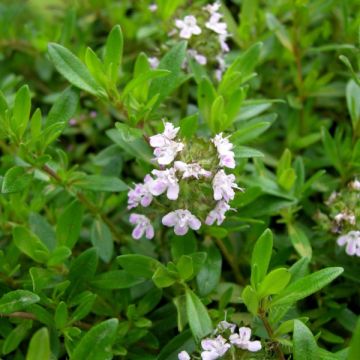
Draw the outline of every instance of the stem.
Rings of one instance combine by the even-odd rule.
[[[263,323],[268,335],[272,342],[273,342],[275,351],[278,357],[278,359],[283,360],[285,360],[285,357],[283,352],[279,343],[274,337],[274,333],[270,323],[269,322],[266,316],[266,314],[265,310],[261,307],[258,312],[258,314]]]
[[[240,271],[237,263],[235,257],[232,256],[221,239],[215,238],[214,238],[216,243],[226,260],[230,266],[237,282],[238,284],[243,285],[245,284],[245,281]]]

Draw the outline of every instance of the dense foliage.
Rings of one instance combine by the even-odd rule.
[[[230,0],[221,2],[176,0],[76,0],[4,0],[0,2],[0,346],[1,359],[32,360],[67,359],[76,360],[135,359],[182,360],[249,359],[340,360],[360,358],[359,284],[360,276],[360,3],[355,0]]]

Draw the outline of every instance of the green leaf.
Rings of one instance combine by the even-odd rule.
[[[123,289],[130,288],[134,286],[144,282],[144,279],[142,278],[135,277],[124,270],[115,270],[111,271],[105,272],[95,277],[90,283],[95,287],[101,289]]]
[[[117,257],[116,259],[120,266],[122,266],[126,271],[128,273],[136,277],[142,277],[147,279],[151,279],[155,272],[157,268],[161,266],[161,263],[157,260],[153,258],[146,256],[138,254],[130,254],[126,255],[122,255]]]
[[[73,360],[103,360],[112,358],[111,349],[116,337],[116,333],[118,326],[118,320],[114,318],[102,322],[92,327],[82,338],[78,344],[75,348],[71,358]]]
[[[13,113],[13,118],[11,122],[11,128],[18,138],[21,139],[25,131],[30,118],[31,102],[30,91],[28,85],[23,85],[17,92],[16,94]]]
[[[61,301],[58,305],[55,312],[55,316],[54,318],[57,329],[62,329],[66,326],[68,319],[68,311],[67,306],[65,302]]]
[[[176,44],[161,60],[158,69],[162,69],[167,70],[171,72],[168,76],[155,79],[152,83],[149,91],[150,97],[159,94],[157,101],[153,108],[154,109],[169,95],[176,89],[183,79],[181,68],[185,58],[186,50],[187,43],[183,41]]]
[[[322,139],[324,147],[325,153],[328,159],[341,174],[343,170],[343,168],[342,163],[339,154],[337,146],[334,139],[332,138],[330,134],[326,128],[322,128]]]
[[[194,274],[193,261],[191,257],[186,255],[182,255],[178,261],[176,265],[177,268],[181,279],[185,281],[190,279]]]
[[[312,254],[312,248],[309,240],[307,236],[303,230],[296,224],[288,224],[288,230],[291,241],[295,249],[299,254],[300,256],[305,257],[311,258]]]
[[[91,229],[91,234],[90,238],[93,245],[97,250],[100,258],[105,262],[108,263],[111,259],[113,255],[114,247],[112,236],[111,232],[107,225],[102,221],[102,220],[98,219],[93,222]]]
[[[287,269],[283,268],[280,268],[273,270],[268,274],[267,274],[258,287],[258,291],[259,297],[263,298],[272,295],[280,293],[287,285],[290,281],[291,275]]]
[[[186,310],[190,328],[196,340],[199,341],[207,335],[211,333],[212,329],[212,323],[206,308],[199,298],[188,288],[186,291]]]
[[[21,323],[11,330],[11,331],[6,337],[3,343],[2,348],[2,355],[6,355],[17,349],[22,341],[28,336],[29,331],[32,327],[32,323],[34,323],[30,320],[26,320],[24,319]]]
[[[78,91],[77,91],[71,87],[67,89],[59,96],[50,110],[45,123],[45,129],[46,129],[55,124],[61,124],[64,129],[67,123],[74,115],[76,111],[79,99]]]
[[[107,38],[104,50],[104,63],[107,74],[110,80],[115,84],[118,77],[119,69],[121,64],[123,49],[123,37],[120,25],[115,25],[112,29]]]
[[[92,76],[84,64],[72,52],[60,45],[54,43],[50,43],[48,47],[50,58],[54,65],[61,75],[63,75],[70,83],[79,88],[96,96],[107,98],[107,95],[105,91],[97,82]]]
[[[14,243],[19,250],[31,258],[35,261],[41,263],[45,263],[48,259],[50,255],[48,249],[35,234],[23,226],[17,226],[13,228],[13,237]]]
[[[264,155],[263,153],[255,149],[249,147],[237,145],[237,146],[234,147],[234,152],[235,158],[248,158],[259,157],[263,157]]]
[[[2,182],[1,189],[1,194],[8,194],[21,192],[25,190],[29,185],[32,180],[33,175],[26,173],[25,167],[16,166],[9,169],[5,174]]]
[[[180,120],[180,137],[185,137],[183,138],[189,139],[193,136],[194,136],[197,130],[198,126],[198,114],[196,113],[197,114],[190,115]]]
[[[49,334],[48,329],[44,327],[38,330],[32,337],[30,341],[28,351],[26,356],[26,360],[50,360],[51,355],[50,344]]]
[[[258,311],[259,302],[256,291],[249,285],[247,285],[244,289],[241,295],[243,301],[247,308],[249,312],[256,316]]]
[[[88,190],[100,192],[117,192],[128,191],[129,189],[128,185],[118,178],[113,176],[93,175],[87,175],[80,180],[76,182],[76,186],[77,186],[85,190]]]
[[[266,229],[262,235],[260,236],[255,244],[252,254],[251,263],[251,284],[256,288],[257,284],[263,280],[267,272],[271,257],[273,244],[273,237],[272,233],[270,229]],[[257,268],[256,274],[254,273],[254,269],[255,265]]]
[[[26,309],[29,306],[40,301],[40,297],[32,292],[25,290],[16,290],[7,293],[0,298],[0,314],[9,314]]]
[[[358,360],[358,359],[360,352],[360,318],[358,318],[358,319],[354,333],[350,343],[348,358],[347,360]]]
[[[152,277],[152,279],[154,283],[157,287],[162,288],[168,287],[174,284],[176,280],[173,275],[169,272],[167,268],[163,266],[159,266],[156,270]]]
[[[266,21],[268,28],[269,26],[270,31],[273,31],[283,46],[291,52],[294,52],[292,42],[286,28],[285,27],[273,14],[267,12],[266,17]]]
[[[271,122],[259,122],[257,123],[251,124],[244,126],[241,127],[241,128],[231,135],[231,141],[235,144],[243,144],[255,139],[264,132],[271,126]]]
[[[67,206],[58,219],[57,223],[56,232],[56,236],[58,244],[66,246],[71,249],[75,245],[79,238],[82,224],[84,209],[81,203],[74,201]]]
[[[331,282],[341,274],[345,270],[340,267],[329,267],[316,272],[301,278],[298,280],[290,284],[284,291],[273,298],[272,303],[271,301],[272,306],[290,304],[302,299],[318,291]]]
[[[293,350],[294,360],[311,360],[317,358],[317,353],[318,349],[315,338],[307,326],[303,324],[300,320],[294,320],[293,346]]]

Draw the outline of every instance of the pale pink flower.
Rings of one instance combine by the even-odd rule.
[[[201,65],[206,65],[207,63],[207,58],[203,55],[199,53],[195,50],[193,49],[189,49],[188,52],[189,56],[195,59],[195,61]]]
[[[189,354],[185,351],[181,351],[178,355],[178,360],[189,360],[191,359]]]
[[[212,184],[214,193],[214,198],[215,200],[219,200],[223,199],[227,202],[234,199],[235,194],[234,189],[242,190],[243,189],[239,188],[235,182],[235,177],[233,174],[227,175],[224,170],[220,169],[214,177]]]
[[[219,335],[214,339],[208,338],[201,341],[201,345],[203,350],[206,350],[202,352],[201,351],[201,356],[202,360],[215,360],[223,356],[228,350],[231,346],[221,335]]]
[[[334,218],[334,220],[338,223],[344,222],[348,222],[349,224],[354,225],[356,224],[356,218],[354,214],[350,213],[340,212],[342,213],[338,213]]]
[[[153,12],[157,11],[158,7],[156,3],[152,3],[154,4],[150,4],[148,8],[149,8],[150,11]]]
[[[232,152],[233,146],[233,144],[228,140],[229,136],[224,138],[222,133],[219,133],[212,139],[211,140],[215,146],[217,150],[219,159],[219,165],[223,167],[234,168],[235,168],[236,165],[235,160],[235,155],[233,151]]]
[[[226,35],[228,34],[227,29],[227,25],[225,22],[221,22],[219,21],[222,17],[222,15],[218,13],[213,13],[210,18],[208,22],[205,23],[205,26],[209,29],[215,32],[220,35]]]
[[[170,200],[177,200],[179,193],[179,187],[178,180],[176,176],[176,173],[174,168],[163,170],[153,170],[151,173],[157,177],[150,183],[149,189],[152,195],[157,196],[162,194],[166,191],[167,198]]]
[[[211,176],[211,172],[204,169],[197,163],[188,164],[184,162],[180,161],[175,161],[174,164],[175,169],[183,173],[182,177],[183,179],[187,178],[192,177],[199,179],[200,176],[209,177]]]
[[[234,332],[236,328],[236,325],[232,323],[230,323],[224,320],[224,321],[219,322],[218,326],[217,324],[216,332],[221,331],[219,332],[223,332],[228,329],[229,329],[231,333],[235,333]]]
[[[148,60],[149,64],[152,69],[156,69],[159,65],[160,62],[158,58],[156,57],[149,57]]]
[[[221,48],[222,51],[225,52],[229,52],[230,50],[230,49],[227,43],[226,44],[227,35],[219,35],[219,41]]]
[[[174,227],[174,231],[176,235],[184,235],[188,232],[189,228],[194,229],[192,230],[197,230],[201,227],[201,223],[199,219],[194,216],[189,210],[183,209],[179,209],[166,214],[162,219],[162,224],[169,227]]]
[[[190,39],[192,35],[198,35],[201,33],[201,29],[197,24],[196,18],[194,16],[190,15],[189,16],[185,16],[183,20],[177,19],[175,22],[176,27],[181,30],[180,31],[179,36],[184,39]]]
[[[128,193],[128,209],[131,209],[136,207],[140,204],[144,207],[148,207],[152,201],[153,197],[153,195],[150,190],[150,185],[153,181],[153,180],[150,175],[146,175],[144,179],[144,183],[136,184],[135,183],[135,188],[130,190]]]
[[[259,341],[250,341],[251,335],[251,329],[247,327],[240,327],[239,329],[239,333],[232,334],[229,339],[232,344],[241,349],[246,350],[253,352],[258,352],[261,348],[261,342]]]
[[[139,214],[137,214],[133,213],[132,215],[131,213],[129,220],[131,224],[136,225],[133,231],[132,232],[132,237],[137,240],[141,238],[144,234],[147,239],[152,239],[154,236],[154,229],[150,222],[150,221],[146,216]]]
[[[217,1],[212,4],[207,4],[209,5],[204,6],[204,9],[208,11],[211,14],[217,13],[219,10],[221,6],[220,2]]]
[[[356,255],[356,256],[360,257],[360,231],[350,231],[350,232],[344,235],[339,237],[337,240],[337,244],[340,246],[345,246],[346,244],[345,250],[348,255],[352,256]]]
[[[231,209],[229,204],[226,201],[222,200],[217,203],[215,209],[211,210],[206,219],[205,222],[208,225],[212,225],[216,220],[217,224],[217,225],[221,225],[225,219],[225,213],[229,210]]]
[[[350,188],[353,190],[360,191],[360,181],[356,179],[350,183]]]

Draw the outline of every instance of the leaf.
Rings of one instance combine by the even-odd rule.
[[[251,284],[256,288],[257,284],[263,280],[267,272],[271,257],[273,244],[273,237],[272,233],[270,229],[266,229],[262,235],[258,239],[255,244],[252,254],[251,263]],[[255,265],[257,268],[256,274],[254,273],[254,269]]]
[[[266,17],[266,21],[267,25],[271,31],[273,31],[283,46],[291,52],[294,52],[293,46],[291,40],[287,31],[285,27],[273,14],[267,12]]]
[[[82,224],[84,209],[82,204],[77,201],[74,201],[67,206],[58,219],[57,223],[56,232],[56,236],[58,244],[66,246],[71,249],[75,245],[79,238]]]
[[[0,298],[0,314],[9,314],[26,309],[29,306],[40,301],[40,297],[32,292],[25,290],[16,290],[9,292],[4,295]]]
[[[189,139],[193,136],[194,136],[197,130],[198,126],[198,113],[192,115],[190,115],[180,120],[180,137],[185,137],[183,138]]]
[[[247,285],[244,289],[241,295],[243,301],[247,308],[249,312],[256,316],[258,311],[259,302],[256,291],[249,285]]]
[[[246,158],[259,157],[263,157],[264,155],[263,153],[255,149],[248,147],[238,145],[234,147],[234,150],[235,158]]]
[[[72,118],[76,111],[79,99],[78,91],[70,87],[63,92],[57,99],[54,104],[51,108],[47,117],[45,125],[45,129],[46,129],[55,124],[61,124],[64,129],[68,121]]]
[[[157,260],[150,257],[138,254],[130,254],[126,255],[122,255],[117,257],[116,259],[120,266],[121,266],[125,269],[127,273],[137,277],[142,277],[147,279],[151,279],[154,274],[156,270],[162,264]]]
[[[259,297],[263,298],[272,295],[280,293],[287,285],[290,281],[291,275],[287,269],[283,268],[279,268],[274,270],[273,270],[268,274],[265,277],[258,287],[258,291]]]
[[[114,318],[102,322],[92,327],[83,337],[75,348],[71,358],[73,360],[103,360],[112,358],[111,347],[114,342],[116,337],[116,333],[118,326],[118,320]]]
[[[104,50],[104,63],[107,74],[110,80],[115,84],[118,76],[119,70],[121,63],[123,51],[123,37],[120,25],[115,25],[112,29],[107,38]]]
[[[23,253],[31,258],[35,261],[41,263],[45,263],[48,259],[50,255],[48,249],[35,234],[23,226],[17,226],[13,228],[13,237],[14,243],[19,250]]]
[[[162,288],[168,287],[174,284],[176,280],[172,273],[171,274],[165,266],[159,266],[156,270],[152,277],[152,279],[154,283],[157,287]]]
[[[329,267],[316,272],[301,278],[298,280],[292,283],[281,293],[274,297],[271,303],[272,306],[279,305],[290,304],[302,299],[318,291],[331,282],[341,274],[345,270],[340,267]]]
[[[328,159],[341,174],[343,170],[343,169],[337,146],[334,140],[329,133],[327,129],[323,127],[321,132],[322,134],[322,139],[324,147],[325,153]]]
[[[113,176],[93,175],[87,175],[80,180],[76,181],[76,186],[77,186],[85,190],[95,191],[102,192],[117,192],[128,191],[129,189],[128,185],[118,178]]]
[[[294,360],[311,360],[317,358],[317,354],[318,348],[315,339],[313,335],[306,325],[305,325],[299,320],[294,319],[294,323],[293,344],[293,350]]]
[[[235,144],[243,144],[255,139],[264,132],[271,126],[271,122],[259,122],[257,123],[251,124],[244,126],[241,127],[241,128],[231,135],[231,141]]]
[[[193,262],[192,257],[186,255],[182,255],[178,261],[176,265],[177,269],[182,280],[186,281],[193,277],[194,273]]]
[[[358,360],[358,359],[360,352],[360,318],[358,318],[358,319],[354,333],[350,343],[348,358],[347,360]]]
[[[212,332],[212,323],[206,308],[199,298],[188,288],[186,291],[186,310],[190,328],[196,340],[199,341],[207,335]]]
[[[288,230],[291,241],[295,249],[299,254],[299,255],[303,257],[307,257],[311,259],[312,253],[312,248],[309,240],[307,236],[303,230],[296,224],[288,224]]]
[[[112,236],[111,232],[107,225],[102,221],[102,220],[98,219],[93,222],[91,229],[91,234],[90,238],[93,245],[97,250],[100,258],[105,262],[108,263],[111,259],[113,255],[114,247]]]
[[[19,139],[21,139],[27,127],[28,122],[29,122],[31,106],[31,100],[29,87],[27,85],[23,85],[17,92],[15,98],[13,113],[13,117],[11,123],[11,127],[13,131]]]
[[[43,327],[34,334],[30,341],[28,351],[26,356],[26,360],[49,360],[51,355],[50,344],[49,333],[47,328]]]
[[[32,180],[33,175],[26,173],[25,167],[16,166],[9,169],[5,174],[2,182],[1,189],[1,194],[8,194],[21,192],[25,190],[30,184]]]
[[[174,91],[181,82],[183,78],[181,69],[183,62],[185,58],[187,42],[182,41],[177,44],[161,59],[158,69],[162,69],[167,70],[171,72],[168,76],[155,79],[152,83],[150,87],[149,93],[150,97],[159,94],[157,101],[153,108],[154,109],[169,95]]]
[[[55,233],[52,226],[49,224],[45,217],[40,215],[37,213],[30,213],[29,218],[29,222],[31,229],[32,232],[39,237],[39,238],[47,247],[49,251],[53,251],[54,250],[56,246],[56,242]]]
[[[114,270],[112,271],[104,272],[96,277],[91,281],[91,285],[97,288],[102,289],[127,289],[144,282],[145,280],[142,278],[135,277],[124,270]]]
[[[27,320],[23,319],[21,323],[11,330],[11,331],[6,337],[3,343],[2,348],[2,355],[6,355],[17,349],[22,341],[28,336],[29,331],[32,327],[32,322],[31,320]]]
[[[84,64],[72,52],[60,45],[53,43],[49,43],[48,48],[50,58],[53,63],[55,67],[59,72],[62,75],[72,84],[77,87],[96,96],[107,98],[107,95],[105,91],[97,82],[92,76]]]

